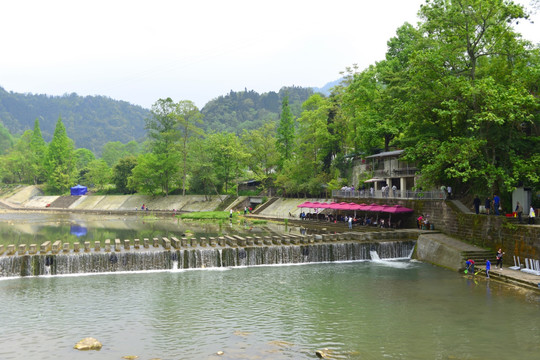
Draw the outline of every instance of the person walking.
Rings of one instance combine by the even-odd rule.
[[[503,259],[504,251],[503,253],[501,248],[500,248],[497,253],[496,257],[497,261],[496,263],[496,267],[500,267],[501,272],[502,270]]]
[[[489,274],[491,267],[491,263],[489,259],[486,259],[486,277],[489,278],[490,278]]]
[[[476,215],[477,214],[479,214],[479,210],[480,204],[481,203],[480,198],[476,195],[473,201],[473,203]]]
[[[500,201],[500,199],[498,195],[496,193],[493,198],[493,204],[495,215],[499,215]]]
[[[535,223],[535,218],[536,216],[535,211],[532,205],[531,205],[529,213],[529,216],[528,223],[534,225]]]
[[[348,225],[349,229],[352,229],[352,221],[353,219],[351,215],[348,219]]]
[[[522,218],[523,208],[519,201],[518,203],[517,201],[515,212],[516,211],[518,218],[519,223],[521,224],[522,222]]]

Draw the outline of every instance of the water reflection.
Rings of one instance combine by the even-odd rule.
[[[87,231],[88,232],[86,227],[78,225],[71,225],[70,230],[70,234],[74,235],[78,237],[84,236],[87,235]]]
[[[119,216],[111,215],[48,213],[34,213],[2,212],[0,216],[0,243],[5,245],[14,244],[39,244],[49,240],[60,240],[64,242],[86,242],[103,241],[107,239],[126,239],[164,237],[203,237],[233,235],[264,236],[282,234],[286,231],[292,233],[298,234],[307,232],[305,228],[290,226],[286,227],[281,224],[269,222],[263,225],[255,225],[248,219],[237,221],[202,222],[194,221],[182,221],[178,217],[154,218],[144,215]]]

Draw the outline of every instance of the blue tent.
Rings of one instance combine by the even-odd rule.
[[[88,191],[86,186],[79,185],[75,185],[77,186],[71,187],[71,195],[85,195],[87,192]]]

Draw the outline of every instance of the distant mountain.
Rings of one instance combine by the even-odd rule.
[[[344,79],[339,79],[332,82],[330,82],[325,85],[321,88],[315,87],[312,88],[314,93],[320,93],[326,96],[329,96],[332,88],[340,84],[343,80]]]
[[[80,96],[74,93],[61,96],[53,96],[15,93],[6,91],[0,87],[0,122],[14,135],[20,134],[29,129],[33,129],[36,117],[40,122],[40,127],[45,141],[49,142],[52,138],[57,120],[61,117],[69,137],[73,139],[77,148],[86,148],[97,154],[101,153],[102,146],[106,143],[112,141],[119,141],[126,143],[132,140],[139,140],[145,136],[144,119],[151,115],[148,110],[124,101],[118,101],[102,96]]]
[[[313,93],[312,89],[292,86],[294,87],[283,87],[277,92],[269,92],[260,94],[252,90],[248,90],[237,92],[232,91],[228,94],[209,101],[201,110],[204,116],[204,126],[205,131],[225,131],[234,132],[239,134],[244,129],[248,130],[260,128],[265,122],[278,120],[281,112],[281,103],[283,98],[288,95],[291,110],[295,116],[299,116],[301,112],[301,106]]]
[[[0,87],[0,152],[10,146],[10,135],[5,130],[16,136],[29,129],[33,129],[35,118],[39,119],[41,131],[46,142],[51,142],[57,120],[61,117],[69,137],[73,139],[77,148],[87,148],[99,156],[105,143],[115,141],[126,143],[132,140],[139,141],[146,135],[144,120],[151,116],[150,110],[125,102],[102,96],[80,96],[74,93],[61,96],[52,96],[39,94],[23,94],[6,91]],[[283,87],[277,92],[272,91],[260,94],[252,90],[236,92],[232,91],[228,94],[209,101],[201,110],[204,116],[203,127],[205,131],[228,131],[240,134],[243,129],[249,130],[260,128],[266,121],[279,121],[282,99],[288,94],[291,110],[297,118],[301,112],[301,106],[315,91],[326,94],[333,85],[340,82],[336,81],[321,88]]]

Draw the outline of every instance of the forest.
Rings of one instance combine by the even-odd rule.
[[[305,89],[292,87],[260,95],[252,91],[234,92],[211,101],[200,110],[189,100],[158,99],[143,120],[144,135],[121,135],[106,142],[99,153],[93,146],[75,148],[73,140],[66,135],[70,123],[62,116],[58,116],[50,142],[46,142],[40,128],[41,120],[36,116],[32,130],[26,130],[19,136],[11,136],[12,127],[1,115],[5,126],[0,126],[0,167],[3,182],[40,184],[51,194],[65,193],[76,183],[94,186],[95,190],[107,193],[145,193],[155,195],[237,193],[239,183],[245,180],[259,180],[261,193],[271,187],[283,196],[321,196],[327,191],[352,183],[351,170],[354,159],[387,150],[404,149],[404,160],[417,163],[420,170],[418,185],[427,189],[450,184],[459,196],[507,194],[520,185],[539,191],[540,146],[540,56],[538,44],[532,44],[515,31],[517,21],[527,21],[528,14],[523,7],[510,1],[494,0],[469,0],[455,1],[431,0],[421,7],[418,14],[421,20],[417,25],[404,23],[388,41],[385,58],[362,70],[353,64],[342,72],[343,79],[327,96]]]

